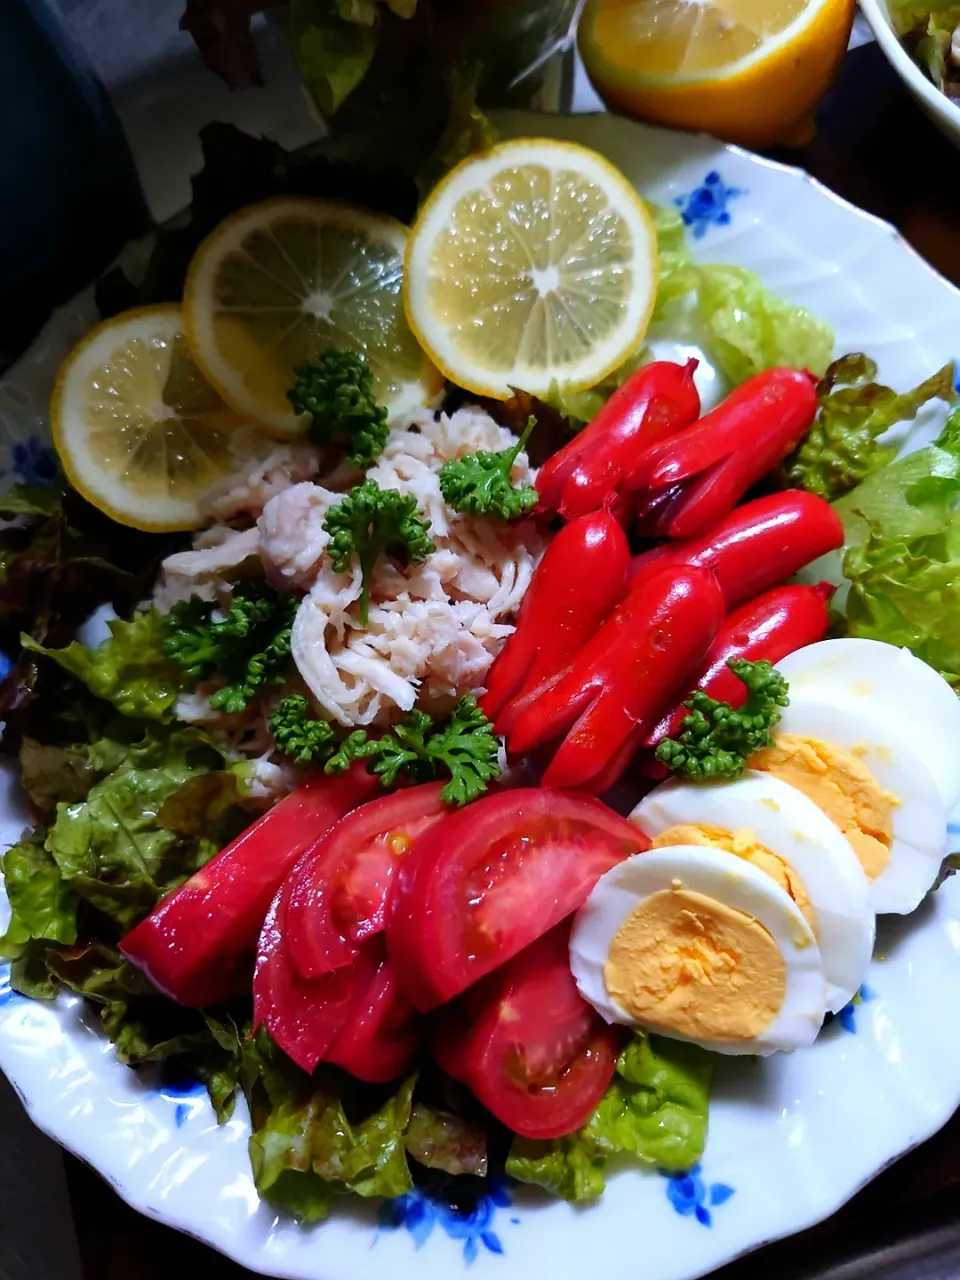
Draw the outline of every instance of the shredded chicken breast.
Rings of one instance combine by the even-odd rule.
[[[441,714],[463,693],[482,690],[487,669],[513,629],[516,613],[546,543],[530,520],[509,525],[461,516],[445,506],[438,477],[444,462],[478,450],[496,451],[512,447],[516,438],[479,408],[467,407],[449,415],[422,410],[393,425],[382,455],[366,475],[382,487],[413,495],[429,520],[436,549],[420,566],[405,566],[381,556],[373,572],[368,624],[361,627],[357,606],[363,584],[359,565],[337,574],[324,554],[329,537],[323,528],[326,513],[359,477],[341,471],[326,478],[327,488],[302,474],[307,446],[280,446],[214,501],[221,519],[243,512],[258,516],[256,526],[237,534],[229,530],[205,534],[216,541],[208,551],[200,547],[167,560],[159,595],[185,591],[191,572],[205,599],[221,599],[217,575],[227,568],[230,551],[259,554],[268,580],[278,588],[305,591],[293,628],[292,655],[300,678],[325,716],[345,726],[385,725],[417,704]],[[513,469],[514,484],[529,482],[534,474],[522,452]],[[184,707],[190,718],[208,723],[208,699]],[[202,559],[219,549],[219,559]]]
[[[219,480],[206,491],[203,512],[214,520],[229,521],[243,514],[257,518],[269,500],[290,486],[319,474],[323,453],[313,445],[299,442],[279,443],[257,435],[247,428],[240,428],[231,435],[231,448],[238,460],[238,468]]]
[[[258,555],[260,539],[257,528],[236,531],[228,526],[218,525],[196,536],[193,550],[172,554],[163,563],[152,603],[164,614],[176,603],[196,595],[205,600],[222,604],[230,598],[232,588],[225,575],[249,559]]]

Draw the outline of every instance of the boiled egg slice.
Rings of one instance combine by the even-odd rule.
[[[724,1054],[766,1054],[811,1045],[825,1017],[825,984],[820,952],[812,931],[795,902],[768,874],[731,853],[692,844],[654,849],[627,859],[602,877],[574,921],[570,945],[571,967],[582,996],[607,1020],[697,1044]]]
[[[907,914],[915,909],[935,881],[945,854],[946,810],[934,778],[904,741],[898,714],[885,714],[882,707],[861,708],[855,716],[847,708],[811,698],[791,687],[790,700],[775,731],[775,744],[751,757],[750,768],[773,775],[804,793],[832,820],[850,842],[871,884],[871,902],[876,912]]]
[[[800,649],[776,664],[789,683],[791,699],[811,698],[848,710],[854,718],[864,712],[883,715],[896,725],[896,739],[901,749],[915,755],[933,776],[948,814],[960,801],[960,698],[938,672],[906,649],[876,640],[844,638],[823,641]]]
[[[772,776],[750,771],[730,782],[701,783],[667,782],[653,790],[633,811],[629,818],[651,838],[654,846],[693,844],[729,851],[767,874],[789,895],[811,927],[819,947],[827,986],[825,1007],[832,1013],[844,1007],[861,987],[873,951],[876,917],[871,905],[869,883],[853,848],[833,822],[803,793]]]

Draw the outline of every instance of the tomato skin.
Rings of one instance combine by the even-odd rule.
[[[401,991],[389,960],[384,955],[360,1006],[351,1012],[343,1029],[325,1055],[325,1060],[343,1068],[361,1080],[371,1083],[383,1083],[394,1079],[404,1073],[421,1042],[422,1020]],[[382,951],[382,940],[364,946]]]
[[[580,1129],[589,1119],[610,1084],[624,1036],[621,1028],[609,1027],[580,996],[569,965],[569,922],[562,922],[465,995],[440,1023],[433,1044],[435,1058],[444,1071],[469,1087],[492,1114],[514,1132],[530,1139],[555,1139]]]
[[[276,894],[261,932],[253,978],[254,1030],[263,1023],[277,1045],[303,1070],[312,1072],[336,1040],[348,1019],[365,997],[379,966],[379,951],[375,943],[363,949],[353,964],[318,979],[303,979],[295,970],[286,947],[284,918],[288,895],[286,884]]]
[[[593,797],[541,788],[520,788],[490,795],[444,818],[420,838],[396,875],[387,918],[387,949],[402,991],[424,1013],[453,998],[518,953],[580,907],[602,874],[630,855],[649,848],[649,841],[634,827]]]
[[[317,978],[355,960],[361,943],[385,928],[385,909],[395,871],[418,835],[443,818],[448,810],[440,798],[443,783],[432,783],[377,798],[352,811],[332,828],[324,838],[305,852],[290,874],[285,919],[285,933],[290,958],[302,978]]]
[[[379,790],[379,782],[358,765],[337,779],[318,774],[275,805],[190,879],[159,903],[152,913],[121,940],[120,949],[166,996],[187,1007],[202,1007],[228,999],[249,989],[250,971],[259,933],[275,893],[304,850],[327,832],[340,818]]]

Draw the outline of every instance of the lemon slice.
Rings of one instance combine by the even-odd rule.
[[[599,154],[578,145],[546,139],[511,140],[462,162],[431,194],[411,231],[404,272],[404,301],[410,325],[435,364],[453,381],[473,392],[500,398],[509,398],[513,386],[534,394],[546,393],[553,379],[577,389],[594,385],[619,365],[641,342],[654,304],[658,272],[657,237],[640,197],[624,176]]]
[[[424,356],[403,318],[401,286],[407,229],[395,220],[344,204],[317,199],[282,197],[251,206],[222,222],[199,247],[190,266],[185,286],[184,315],[187,336],[197,364],[227,402],[280,435],[300,434],[305,426],[287,400],[296,367],[313,362],[330,347],[364,353],[371,366],[376,397],[394,414],[426,404],[440,389],[443,381]]]
[[[189,530],[204,524],[198,502],[205,488],[236,463],[227,446],[229,434],[240,420],[203,378],[189,354],[178,306],[157,306],[126,312],[93,328],[72,351],[60,368],[51,403],[51,420],[54,442],[68,480],[89,502],[122,524],[146,531]]]
[[[607,104],[667,125],[699,129],[751,147],[800,142],[812,135],[812,110],[832,80],[845,53],[854,15],[854,0],[587,0],[579,28],[580,49],[589,75]]]

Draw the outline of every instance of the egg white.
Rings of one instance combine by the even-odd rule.
[[[853,716],[848,708],[807,697],[801,687],[792,686],[789,706],[785,708],[774,733],[827,742],[856,757],[869,771],[880,787],[894,796],[897,802],[892,814],[892,840],[887,867],[870,884],[871,902],[876,913],[907,914],[915,909],[936,880],[945,851],[947,813],[936,782],[905,741],[899,716],[862,706]]]
[[[904,648],[876,640],[844,638],[827,640],[799,649],[776,665],[790,684],[791,697],[810,697],[848,710],[856,718],[863,710],[887,717],[901,746],[915,754],[933,776],[948,814],[960,801],[960,699],[938,672]]]
[[[734,832],[748,828],[758,843],[787,863],[802,881],[808,897],[827,985],[826,1009],[834,1013],[849,1003],[862,984],[872,955],[875,936],[875,914],[871,904],[869,882],[850,843],[835,824],[803,793],[766,773],[747,771],[741,778],[725,782],[703,783],[666,782],[650,793],[632,812],[629,818],[651,838],[676,825],[686,823]]]
[[[720,1053],[762,1055],[803,1047],[813,1043],[825,1017],[825,983],[820,952],[810,927],[790,897],[765,873],[732,854],[698,846],[683,845],[656,849],[633,856],[604,875],[576,916],[570,940],[571,968],[581,994],[606,1021],[641,1028],[640,1024],[613,999],[606,988],[604,972],[611,943],[628,916],[644,899],[681,883],[684,888],[720,902],[757,920],[770,934],[782,955],[786,971],[786,988],[780,1010],[759,1036],[734,1042],[699,1039],[656,1027],[657,1034],[695,1043]]]

